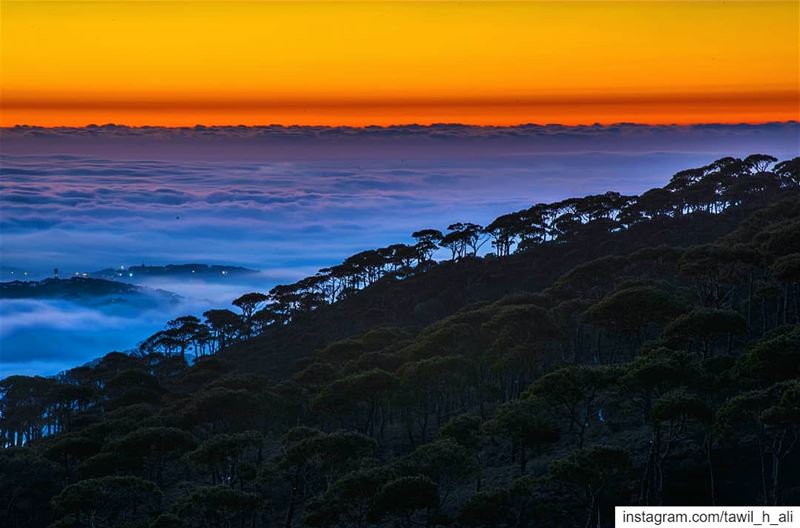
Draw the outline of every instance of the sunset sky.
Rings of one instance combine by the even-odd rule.
[[[2,24],[2,125],[78,126],[111,122],[130,125],[259,124],[376,125],[445,122],[505,125],[529,122],[572,124],[627,122],[647,123],[760,122],[800,119],[800,2],[603,2],[268,2],[35,2],[2,0]]]

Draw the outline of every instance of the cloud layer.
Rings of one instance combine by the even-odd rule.
[[[14,128],[2,130],[3,154],[0,160],[0,240],[3,280],[11,280],[10,269],[41,277],[57,266],[63,274],[123,265],[198,262],[241,265],[266,271],[259,288],[302,277],[363,249],[409,240],[411,231],[431,227],[440,229],[455,221],[489,222],[498,215],[538,202],[610,190],[634,194],[665,183],[676,170],[704,164],[722,156],[766,152],[782,158],[796,156],[800,126],[791,124],[676,127],[615,126],[611,127],[534,126],[497,128],[455,126],[366,128],[240,127],[174,129],[110,127],[75,129]],[[5,302],[0,362],[35,362],[56,356],[89,358],[109,342],[91,345],[93,336],[76,336],[75,332],[45,324],[81,313],[62,305],[10,306]],[[156,329],[168,316],[144,317],[142,331],[134,331],[136,314],[126,314],[124,325],[112,317],[104,323],[116,347],[133,346],[143,332]],[[69,337],[58,352],[43,339],[14,339],[12,347],[9,335],[34,336],[38,324]],[[226,305],[239,291],[223,289],[186,308],[193,310],[213,302]],[[181,290],[178,284],[156,286]]]
[[[527,125],[504,127],[487,127],[446,124],[427,126],[412,125],[356,127],[285,126],[233,126],[168,128],[109,125],[72,128],[15,127],[2,129],[4,152],[14,154],[70,153],[76,155],[96,155],[126,159],[196,159],[282,161],[412,159],[439,159],[455,156],[464,160],[484,159],[488,157],[549,153],[601,152],[721,152],[763,147],[779,152],[797,150],[800,128],[797,122],[726,125],[658,126],[623,124],[604,126]]]

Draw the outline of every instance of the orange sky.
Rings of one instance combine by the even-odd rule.
[[[237,2],[229,1],[37,2],[2,0],[0,10],[0,124],[75,125],[112,122],[132,125],[295,124],[353,125],[452,122],[479,124],[633,122],[648,123],[755,122],[800,119],[800,2],[593,1],[589,2]]]

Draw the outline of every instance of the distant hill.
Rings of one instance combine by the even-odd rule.
[[[256,275],[259,271],[237,266],[213,265],[193,263],[187,264],[171,264],[163,266],[137,266],[103,269],[89,274],[91,278],[130,282],[143,278],[194,278],[206,280],[221,280],[231,277],[236,277]]]
[[[167,300],[177,300],[179,296],[170,292],[145,288],[123,282],[84,277],[72,277],[68,279],[49,278],[39,281],[13,281],[0,283],[0,299],[59,299],[95,303],[132,302],[150,299],[162,301]]]

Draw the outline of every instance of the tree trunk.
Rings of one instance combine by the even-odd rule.
[[[763,501],[764,505],[768,505],[768,497],[766,479],[766,474],[764,461],[763,446],[763,442],[760,436],[758,442],[759,454],[759,458],[761,474],[762,491],[763,495]]]
[[[710,501],[712,506],[716,506],[715,487],[715,480],[711,455],[712,455],[712,433],[709,431],[706,435],[705,441],[706,445],[706,460],[709,476],[709,481]]]
[[[590,528],[591,526],[592,519],[594,516],[596,505],[596,498],[594,493],[590,493],[590,501],[586,521],[583,528]]]
[[[778,505],[779,493],[779,481],[780,459],[779,453],[773,453],[772,458],[772,473],[771,478],[772,482],[771,485],[771,498],[770,503],[774,506]]]

